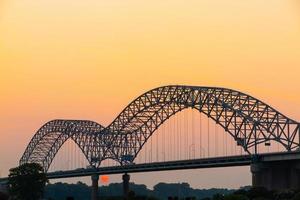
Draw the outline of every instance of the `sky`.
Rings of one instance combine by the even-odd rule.
[[[227,0],[154,0],[150,1],[130,0],[83,0],[0,0],[0,176],[6,176],[9,168],[16,166],[26,146],[37,129],[47,121],[58,118],[75,119],[87,119],[96,121],[103,125],[108,125],[129,102],[141,94],[155,87],[172,84],[179,84],[203,86],[218,86],[240,90],[266,102],[293,119],[300,120],[300,86],[299,82],[300,68],[300,3],[296,0],[253,0],[249,1]],[[234,188],[252,183],[248,166],[236,168],[209,169],[140,174],[133,175],[132,180],[138,183],[144,183],[150,186],[159,181],[172,182],[188,181],[193,187],[227,187]],[[110,181],[118,181],[121,177],[113,176]],[[160,178],[153,180],[153,174]]]

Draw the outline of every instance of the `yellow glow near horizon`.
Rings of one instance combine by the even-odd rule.
[[[83,1],[79,0],[11,0],[9,1],[0,1],[0,89],[1,93],[0,106],[1,115],[0,138],[1,143],[0,152],[0,168],[5,174],[9,166],[15,165],[35,131],[45,122],[54,118],[70,118],[95,120],[104,125],[108,125],[133,98],[154,87],[171,84],[204,85],[227,87],[240,90],[265,101],[292,118],[300,120],[300,86],[299,82],[300,68],[300,6],[298,1],[292,0],[253,1],[223,0],[155,0],[151,1],[129,0],[114,0],[110,1],[94,0]],[[17,147],[11,148],[14,140]],[[13,153],[6,155],[8,150]]]

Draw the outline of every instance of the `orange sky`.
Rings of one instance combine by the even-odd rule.
[[[34,132],[44,123],[54,118],[89,119],[107,126],[119,112],[134,98],[147,90],[161,85],[172,84],[203,85],[227,87],[243,91],[267,102],[294,119],[300,120],[300,86],[299,82],[300,70],[300,4],[295,0],[275,0],[269,1],[253,0],[249,1],[227,0],[154,0],[150,1],[130,0],[114,0],[110,1],[94,0],[83,1],[79,0],[0,0],[0,142],[0,173],[4,176],[9,168],[15,166]],[[221,180],[209,184],[192,182],[195,186],[225,186],[236,187],[249,181],[249,176],[244,179],[227,183]],[[206,174],[210,175],[216,172],[206,170]],[[137,176],[137,180],[143,180]]]

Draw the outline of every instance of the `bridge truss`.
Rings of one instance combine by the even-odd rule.
[[[273,140],[281,144],[287,152],[298,150],[300,142],[300,126],[299,122],[292,120],[263,102],[251,96],[238,91],[225,88],[209,87],[187,86],[176,85],[156,88],[143,94],[130,103],[115,119],[109,126],[104,127],[95,122],[82,120],[54,120],[47,123],[39,129],[30,142],[20,160],[20,164],[31,162],[40,163],[44,168],[47,171],[56,154],[63,144],[69,139],[73,140],[81,150],[90,164],[96,167],[100,167],[101,162],[107,159],[112,159],[118,162],[122,165],[128,162],[133,162],[145,144],[160,126],[171,117],[177,113],[189,108],[196,110],[213,120],[223,128],[237,143],[246,153],[251,154],[250,149],[254,147],[254,154],[256,154],[258,145],[269,142]],[[130,155],[130,159],[123,160]]]

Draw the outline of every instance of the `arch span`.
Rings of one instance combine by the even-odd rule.
[[[187,108],[192,108],[197,110],[212,119],[229,133],[246,152],[250,153],[249,148],[256,148],[259,144],[273,140],[277,141],[288,151],[298,150],[300,138],[300,123],[289,118],[265,103],[247,94],[234,90],[225,88],[176,85],[170,85],[153,89],[143,94],[131,102],[114,120],[110,125],[105,128],[95,122],[79,120],[54,120],[47,123],[38,130],[27,147],[19,163],[36,162],[42,164],[46,172],[59,149],[67,139],[71,138],[79,147],[92,166],[99,167],[102,160],[109,159],[114,159],[123,165],[123,157],[129,155],[135,158],[151,135],[167,120],[173,115]]]
[[[105,150],[105,146],[99,141],[104,141],[100,133],[104,129],[101,125],[97,123],[92,121],[82,120],[53,120],[48,122],[40,128],[31,140],[24,153],[20,160],[20,164],[31,162],[38,163],[42,165],[45,171],[47,171],[54,158],[58,151],[61,147],[68,139],[72,139],[77,145],[81,150],[91,165],[95,165],[95,163],[100,163],[100,159],[104,158]],[[99,160],[94,159],[97,157]],[[98,155],[100,152],[101,156]]]
[[[158,128],[162,124],[173,115],[187,108],[193,108],[206,115],[222,127],[232,136],[235,141],[241,145],[246,152],[250,153],[249,149],[258,145],[267,141],[274,140],[282,144],[287,151],[296,150],[299,146],[299,123],[289,118],[265,103],[251,96],[241,92],[225,88],[209,87],[187,86],[164,86],[149,91],[140,96],[129,104],[119,115],[107,129],[114,134],[111,134],[114,148],[110,148],[111,154],[119,159],[125,155],[133,155],[135,158],[145,143]]]

